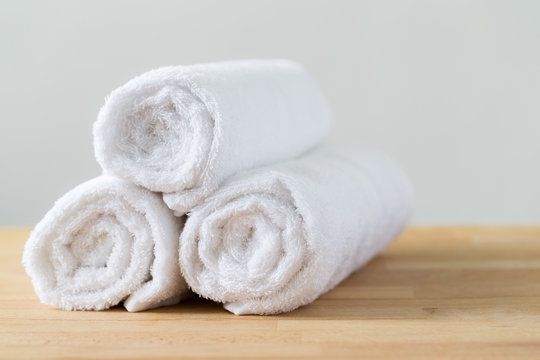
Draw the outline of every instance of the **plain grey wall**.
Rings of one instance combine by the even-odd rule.
[[[139,73],[159,66],[244,58],[291,58],[304,64],[323,87],[338,116],[332,139],[353,139],[377,145],[395,157],[410,174],[417,191],[416,224],[540,224],[540,2],[536,1],[241,1],[65,1],[33,2],[17,0],[0,4],[0,163],[2,171],[0,225],[30,225],[36,222],[63,192],[101,172],[93,158],[91,126],[107,93]]]

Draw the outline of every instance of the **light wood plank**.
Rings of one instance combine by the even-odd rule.
[[[398,359],[449,358],[491,359],[496,358],[540,358],[540,228],[509,227],[504,228],[461,227],[457,228],[417,228],[409,230],[376,259],[315,302],[296,311],[278,316],[235,316],[223,310],[220,305],[202,299],[192,299],[176,306],[139,313],[129,313],[119,307],[103,312],[65,312],[40,304],[20,263],[23,246],[29,230],[5,229],[0,232],[0,358],[12,359],[29,357],[42,359],[75,358],[117,358],[121,359],[174,358],[265,358],[282,357],[304,359],[331,358],[394,358]]]

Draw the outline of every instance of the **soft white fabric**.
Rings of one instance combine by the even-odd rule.
[[[100,310],[109,308],[124,300],[124,305],[128,311],[138,311],[177,303],[189,293],[187,285],[181,276],[178,265],[178,239],[184,220],[175,217],[163,202],[160,196],[126,181],[108,177],[98,177],[78,186],[63,196],[36,226],[26,244],[23,257],[23,264],[31,278],[36,292],[43,303],[67,310]]]
[[[100,112],[94,127],[94,139],[96,158],[106,173],[130,180],[151,190],[165,193],[164,200],[177,215],[184,214],[219,186],[223,180],[236,172],[289,159],[295,157],[317,145],[328,133],[332,120],[330,108],[319,88],[304,68],[290,61],[282,60],[245,60],[187,66],[164,67],[140,75],[112,92]]]
[[[334,286],[373,257],[404,229],[410,216],[412,207],[412,190],[407,177],[393,161],[378,151],[351,145],[323,147],[300,159],[239,174],[227,181],[219,190],[190,212],[180,239],[180,261],[182,272],[191,289],[205,297],[225,303],[225,308],[236,314],[270,314],[290,311],[311,302]]]

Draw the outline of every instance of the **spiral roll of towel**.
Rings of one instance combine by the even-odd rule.
[[[406,227],[412,208],[412,190],[408,179],[399,167],[385,155],[375,150],[351,145],[323,147],[299,159],[238,174],[226,182],[220,189],[191,211],[180,239],[180,263],[184,277],[193,290],[204,297],[224,303],[226,309],[236,314],[272,314],[290,311],[311,302],[337,284],[372,258]]]
[[[63,196],[36,226],[26,244],[23,256],[24,267],[32,279],[36,293],[43,303],[66,310],[103,310],[122,302],[128,311],[138,311],[177,303],[190,293],[178,267],[178,239],[184,220],[175,217],[158,195],[126,181],[106,176],[102,176],[81,184]]]
[[[106,173],[130,180],[153,191],[163,192],[165,203],[179,215],[186,213],[212,192],[228,177],[239,171],[290,159],[306,152],[320,143],[328,133],[332,122],[331,110],[320,89],[302,66],[287,60],[247,60],[186,66],[167,67],[153,70],[135,78],[112,92],[100,112],[94,127],[94,141],[96,158]]]

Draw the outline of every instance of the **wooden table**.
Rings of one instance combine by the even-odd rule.
[[[28,230],[0,230],[0,359],[35,358],[266,358],[281,356],[292,358],[472,358],[540,358],[540,228],[412,228],[371,263],[315,302],[291,313],[278,316],[235,316],[223,310],[220,305],[199,299],[190,300],[177,306],[139,313],[128,313],[120,307],[105,312],[69,312],[57,310],[39,303],[20,263],[23,246]]]

